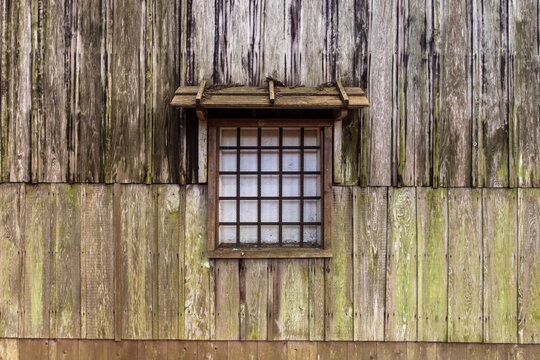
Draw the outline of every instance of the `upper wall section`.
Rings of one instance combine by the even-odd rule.
[[[207,79],[211,83],[237,83],[260,86],[268,75],[292,85],[313,85],[336,80],[365,89],[372,106],[348,126],[344,144],[350,149],[346,156],[348,173],[343,184],[381,186],[540,187],[540,114],[539,29],[538,0],[496,0],[488,4],[479,0],[342,1],[334,0],[289,0],[271,1],[114,0],[60,2],[49,0],[15,1],[1,0],[0,180],[7,182],[72,182],[189,183],[189,152],[185,143],[188,121],[168,105],[177,87]]]

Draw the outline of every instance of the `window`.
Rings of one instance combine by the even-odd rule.
[[[329,222],[328,201],[325,197],[325,187],[331,186],[331,120],[316,121],[310,120],[302,121],[266,120],[262,121],[244,120],[233,121],[209,120],[208,182],[209,186],[209,250],[215,250],[212,255],[240,253],[247,257],[264,252],[265,257],[293,257],[324,256],[320,251],[329,248],[328,230],[324,225]]]

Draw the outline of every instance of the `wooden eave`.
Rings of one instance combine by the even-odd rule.
[[[267,87],[246,87],[242,86],[222,87],[210,87],[206,89],[204,81],[200,86],[182,86],[177,89],[171,105],[179,107],[190,108],[200,107],[205,108],[245,108],[310,109],[336,109],[340,108],[357,109],[368,107],[369,103],[364,91],[358,87],[342,87],[340,82],[335,86],[317,88],[313,87],[296,87],[292,88],[275,86],[271,84]]]

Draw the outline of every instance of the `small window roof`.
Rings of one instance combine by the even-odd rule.
[[[257,108],[306,109],[337,109],[341,108],[356,109],[370,106],[363,90],[358,87],[343,87],[340,82],[323,84],[316,87],[288,87],[277,81],[269,80],[267,87],[252,87],[233,85],[213,85],[207,86],[205,81],[201,82],[200,86],[182,86],[177,89],[170,105],[187,108],[199,107],[206,108]]]

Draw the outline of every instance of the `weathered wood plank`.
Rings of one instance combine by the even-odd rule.
[[[390,188],[388,196],[388,244],[387,249],[386,314],[385,341],[415,341],[417,334],[417,242],[416,219],[416,188]]]
[[[228,360],[228,343],[225,341],[208,342],[204,341],[197,343],[197,353],[198,359],[212,360]]]
[[[462,344],[452,343],[440,343],[437,350],[437,358],[442,360],[463,359],[467,358],[467,347]]]
[[[229,359],[237,359],[256,360],[258,355],[257,354],[257,343],[255,342],[233,341],[228,342],[228,347]]]
[[[325,342],[317,342],[317,348],[318,358],[322,360],[339,359],[345,359],[349,358],[348,355],[348,342],[337,341],[331,342],[327,341]]]
[[[80,352],[79,347],[80,343],[78,339],[71,339],[69,340],[60,340],[56,341],[56,356],[52,357],[49,351],[49,360],[54,360],[52,359],[61,360],[80,360]],[[52,348],[51,343],[48,348],[50,349]]]
[[[120,265],[121,316],[122,339],[152,339],[153,297],[152,267],[155,266],[152,254],[152,248],[154,237],[153,216],[153,201],[151,187],[143,185],[124,185],[121,190],[120,206],[121,212]]]
[[[258,360],[288,360],[288,353],[287,342],[262,341],[258,343]]]
[[[540,68],[538,57],[539,52],[538,33],[540,15],[537,10],[538,6],[537,1],[522,1],[510,0],[508,6],[508,34],[510,61],[509,81],[510,85],[509,93],[510,103],[509,118],[511,162],[510,167],[512,181],[511,186],[534,187],[540,186],[540,104],[532,99],[537,98],[540,93],[540,86],[538,79]]]
[[[335,48],[332,43],[337,42],[337,31],[332,27],[331,14],[334,3],[321,0],[314,0],[306,3],[298,0],[294,0],[290,2],[290,17],[291,25],[289,38],[291,48],[290,52],[290,77],[288,76],[289,85],[298,85],[315,86],[324,82],[328,81],[331,77],[335,77],[335,72],[331,74],[331,67],[335,68],[335,60],[331,61],[334,65],[330,66],[328,60],[336,56]],[[332,34],[335,38],[331,38]]]
[[[170,360],[193,360],[197,359],[198,346],[197,342],[191,341],[175,341],[173,342],[169,342],[167,352],[168,350],[167,359]]]
[[[354,265],[353,271],[354,287],[354,340],[369,341],[384,340],[386,261],[387,217],[388,195],[387,188],[376,187],[368,188],[353,188],[353,243]]]
[[[72,96],[72,148],[68,150],[69,156],[69,172],[68,177],[70,181],[91,182],[105,182],[105,173],[109,173],[108,155],[105,150],[110,150],[110,134],[106,123],[107,99],[106,95],[107,69],[106,46],[107,20],[107,7],[111,5],[106,1],[102,1],[101,6],[96,6],[87,1],[81,0],[73,0],[73,15],[74,19],[72,49],[73,57],[71,66],[73,71]]]
[[[186,29],[187,33],[186,38],[186,77],[185,83],[191,85],[199,84],[202,79],[211,79],[214,73],[214,62],[224,54],[219,53],[215,54],[215,36],[225,32],[223,31],[215,35],[215,26],[205,26],[209,19],[215,19],[216,10],[214,2],[196,2],[187,2],[188,5],[186,9],[187,23]],[[220,77],[215,74],[216,82],[219,82]]]
[[[422,359],[438,359],[437,356],[438,348],[439,344],[433,343],[424,343],[416,342],[418,343],[410,342],[407,345],[407,360]]]
[[[354,85],[357,80],[355,77],[355,63],[358,59],[355,59],[357,48],[357,32],[355,28],[355,10],[358,5],[353,2],[342,2],[336,1],[337,15],[334,19],[334,31],[337,31],[335,69],[333,76],[336,78],[331,80],[340,80],[345,85]]]
[[[353,264],[352,251],[353,247],[352,240],[353,230],[352,189],[348,187],[333,187],[333,201],[332,246],[333,258],[327,261],[326,286],[325,291],[326,323],[325,340],[352,340],[353,336]]]
[[[471,141],[472,127],[471,103],[472,99],[471,48],[471,3],[465,0],[457,1],[440,0],[435,15],[436,22],[434,30],[437,34],[435,41],[436,55],[439,61],[435,66],[439,73],[435,75],[438,88],[436,103],[434,110],[434,141],[436,146],[433,163],[433,184],[437,186],[471,186],[471,163],[472,145]]]
[[[432,341],[447,342],[447,299],[448,277],[447,268],[448,224],[447,191],[443,189],[419,188],[417,190],[417,220],[418,244],[418,341]]]
[[[115,2],[112,8],[111,21],[112,50],[110,67],[111,95],[110,113],[111,129],[111,181],[123,183],[140,183],[146,180],[148,168],[146,152],[152,150],[146,148],[145,105],[145,37],[146,21],[144,3],[134,0],[122,0]]]
[[[268,264],[268,260],[245,260],[240,262],[240,338],[247,340],[267,340],[267,310],[268,288],[268,279],[267,274]]]
[[[287,342],[288,352],[288,360],[314,360],[318,359],[317,347],[318,343],[314,342],[289,341]]]
[[[377,359],[386,360],[395,360],[393,359],[399,360],[403,359],[404,360],[407,358],[407,343],[403,342],[377,342]]]
[[[483,264],[482,235],[482,206],[480,190],[464,189],[449,189],[448,200],[449,222],[448,245],[448,342],[481,342],[483,338],[482,329],[482,268]]]
[[[517,191],[505,189],[483,189],[483,213],[484,279],[483,289],[484,293],[484,306],[483,310],[484,324],[484,341],[492,343],[505,343],[517,341],[517,265],[518,258],[517,249]]]
[[[290,48],[287,35],[289,31],[291,24],[289,20],[289,12],[283,10],[288,8],[288,3],[292,0],[283,0],[281,6],[271,6],[266,2],[262,2],[263,10],[261,16],[261,25],[263,28],[261,35],[261,52],[265,56],[260,56],[261,68],[260,78],[268,76],[278,80],[286,79],[287,63],[288,58],[287,54]]]
[[[22,309],[20,307],[20,298],[22,282],[21,276],[22,252],[23,254],[22,231],[21,220],[19,212],[20,202],[20,191],[23,191],[22,186],[15,184],[4,184],[0,186],[0,289],[3,289],[0,293],[0,338],[9,337],[18,337],[19,333],[19,313]],[[5,343],[7,347],[13,345]]]
[[[469,344],[461,344],[461,347],[466,347],[466,354],[461,351],[458,355],[455,350],[452,355],[456,356],[457,355],[466,356],[467,359],[475,360],[490,359],[505,359],[505,357],[498,357],[497,345],[493,344],[487,344],[471,343]]]
[[[81,305],[81,316],[83,320],[81,326],[82,337],[91,338],[110,339],[114,337],[114,278],[113,274],[114,262],[113,223],[113,186],[97,185],[83,185],[81,211],[82,215],[81,224],[81,286],[85,295],[84,300]]]
[[[209,339],[210,335],[209,325],[211,321],[215,321],[210,316],[210,312],[209,295],[211,290],[210,285],[210,263],[206,255],[206,241],[207,191],[205,186],[189,185],[186,189],[185,236],[185,273],[184,278],[185,338],[192,340],[200,340]]]
[[[324,340],[325,334],[325,297],[320,295],[325,293],[325,272],[326,268],[324,259],[313,259],[309,261],[309,341],[320,341]]]
[[[536,189],[519,189],[518,214],[519,218],[518,239],[518,287],[518,341],[521,343],[538,343],[540,339],[540,266],[538,260],[540,257],[540,190]]]
[[[24,264],[24,292],[23,299],[24,303],[23,328],[23,338],[49,337],[50,311],[50,282],[52,275],[50,271],[51,245],[55,235],[55,224],[54,197],[51,185],[26,185],[25,190],[25,197]]]
[[[158,263],[153,265],[158,267],[158,302],[157,306],[159,330],[158,335],[158,339],[175,339],[179,337],[179,314],[181,310],[179,305],[180,293],[179,287],[180,283],[180,279],[179,248],[181,244],[181,233],[183,229],[185,192],[184,188],[176,185],[158,185],[157,188],[157,223],[158,257]]]
[[[309,260],[297,259],[278,259],[273,280],[273,284],[268,284],[273,287],[273,312],[274,320],[272,326],[272,337],[268,340],[309,340]]]
[[[19,358],[19,340],[17,339],[1,339],[0,342],[0,359],[3,360],[18,360]]]
[[[58,184],[54,186],[56,201],[56,235],[52,250],[54,252],[55,286],[56,294],[54,294],[56,308],[51,308],[57,323],[51,323],[51,333],[54,333],[56,338],[80,338],[81,320],[80,314],[81,306],[81,261],[80,257],[81,249],[81,185]]]
[[[343,185],[358,185],[358,138],[359,128],[358,111],[349,111],[347,116],[341,122],[341,133],[339,134],[341,138],[341,146],[335,151],[335,155],[339,154],[341,156],[334,156],[334,182]],[[336,141],[336,137],[334,137],[334,142]]]
[[[377,342],[349,342],[347,351],[349,359],[366,360],[371,360],[377,358]]]
[[[216,325],[215,332],[215,336],[216,340],[237,340],[241,339],[240,330],[240,295],[239,272],[239,260],[224,260],[220,259],[214,261],[214,268],[215,288],[210,291],[215,291],[215,321]]]
[[[19,339],[19,359],[25,359],[48,360],[49,358],[49,340],[39,339]]]

